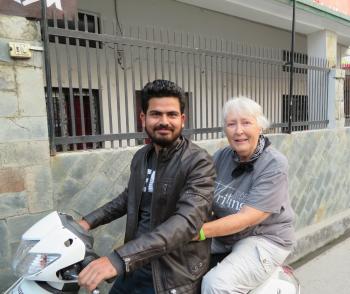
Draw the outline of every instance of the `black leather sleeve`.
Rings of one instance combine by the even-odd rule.
[[[109,202],[85,216],[82,218],[89,223],[91,230],[101,225],[106,224],[125,215],[127,211],[127,205],[128,189],[126,188],[121,194],[111,201]]]

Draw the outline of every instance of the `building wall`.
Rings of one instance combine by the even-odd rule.
[[[28,21],[24,18],[0,15],[0,42],[1,50],[0,71],[0,234],[1,238],[0,245],[0,293],[14,278],[11,272],[11,259],[14,254],[22,233],[28,228],[28,224],[35,222],[53,208],[53,195],[51,174],[46,110],[44,90],[42,56],[42,52],[33,52],[33,57],[28,60],[15,60],[10,58],[8,54],[8,41],[25,42],[35,46],[41,46],[40,28],[37,22]]]
[[[165,29],[171,29],[181,31],[207,35],[205,36],[232,40],[264,47],[279,48],[290,48],[290,32],[276,28],[208,10],[171,0],[108,0],[104,1],[104,5],[99,4],[95,1],[91,0],[79,1],[78,6],[82,10],[98,12],[106,18],[115,20],[115,2],[117,2],[117,13],[120,24],[161,27]],[[297,34],[296,41],[296,50],[300,52],[306,52],[306,37],[302,35]]]

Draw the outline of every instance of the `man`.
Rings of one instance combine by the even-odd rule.
[[[87,230],[110,222],[127,214],[127,220],[125,236],[125,244],[107,256],[98,259],[87,266],[79,275],[79,284],[91,291],[103,280],[118,276],[110,293],[116,294],[149,293],[200,293],[201,276],[207,271],[209,259],[209,242],[191,242],[198,234],[203,223],[207,221],[211,211],[215,173],[211,158],[205,151],[181,136],[185,118],[184,112],[183,91],[175,83],[164,80],[156,80],[147,84],[141,92],[142,106],[141,121],[152,142],[137,151],[131,162],[131,173],[128,186],[117,198],[84,217],[79,223]]]

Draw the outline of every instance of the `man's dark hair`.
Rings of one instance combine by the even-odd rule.
[[[141,97],[142,109],[143,113],[146,113],[148,109],[149,103],[148,103],[151,98],[174,97],[179,99],[181,115],[184,113],[185,105],[184,101],[185,95],[183,91],[176,83],[166,80],[155,80],[152,82],[148,82],[141,91]]]

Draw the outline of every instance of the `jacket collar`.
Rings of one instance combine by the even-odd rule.
[[[179,138],[170,145],[169,146],[160,148],[158,156],[158,159],[162,161],[166,161],[170,159],[176,151],[180,149],[185,143],[186,139],[181,135]],[[147,153],[151,151],[155,151],[155,148],[153,144],[150,144],[150,146]]]

